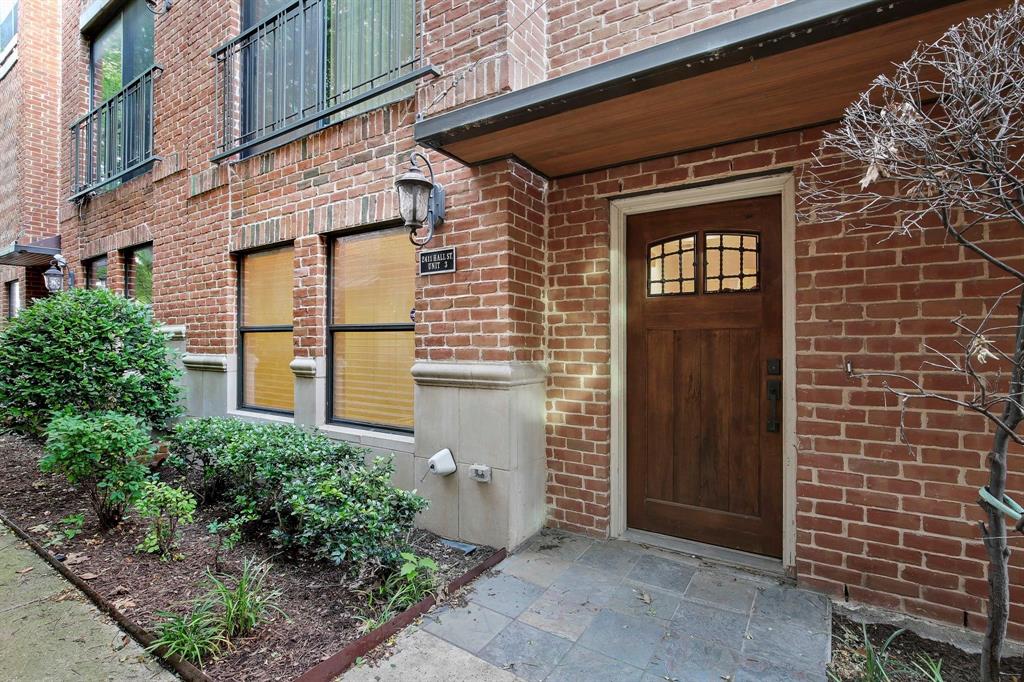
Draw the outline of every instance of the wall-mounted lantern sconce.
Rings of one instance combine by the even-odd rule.
[[[432,239],[435,227],[443,221],[445,192],[443,187],[435,183],[432,167],[426,157],[418,152],[413,152],[410,156],[410,168],[396,179],[395,184],[399,200],[399,212],[409,231],[410,241],[417,246],[424,246]],[[426,166],[430,178],[425,177],[417,162],[417,156]],[[425,227],[425,235],[419,233]]]
[[[52,259],[49,269],[43,273],[45,286],[48,292],[55,293],[62,291],[64,288],[66,275],[69,288],[74,288],[74,273],[69,269],[67,261],[64,257],[57,255]]]

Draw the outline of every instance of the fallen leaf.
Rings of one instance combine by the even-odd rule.
[[[113,602],[113,606],[119,610],[124,611],[122,610],[133,608],[136,606],[136,602],[130,598],[124,597]]]
[[[88,560],[90,558],[88,556],[82,553],[73,552],[68,554],[65,559],[65,563],[68,565],[75,565],[80,564]]]
[[[85,573],[79,574],[79,577],[84,580],[92,580],[99,577],[96,573],[87,572]]]
[[[25,567],[27,568],[23,568],[16,571],[17,574],[25,574],[33,570],[34,567]]]
[[[44,523],[42,524],[38,524],[29,528],[28,531],[34,533],[43,533],[47,531],[49,527],[49,523]]]
[[[636,597],[645,603],[649,605],[652,603],[652,599],[650,595],[644,591],[641,590]]]

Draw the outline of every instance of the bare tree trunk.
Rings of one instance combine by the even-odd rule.
[[[984,543],[989,557],[989,573],[988,580],[990,588],[988,619],[981,660],[981,681],[986,682],[999,682],[1002,649],[1005,640],[1009,613],[1009,596],[1008,563],[1010,553],[1007,540],[1007,528],[1003,512],[985,503],[979,502],[988,515],[988,522],[980,524]],[[990,477],[988,488],[990,494],[998,500],[1002,500],[1006,487],[1006,466],[1010,432],[1014,432],[1024,418],[1021,402],[1024,398],[1024,291],[1018,305],[1017,324],[1013,356],[1014,362],[1010,380],[1009,399],[1003,412],[1002,419],[1005,428],[998,428],[993,439],[993,447],[988,458]]]

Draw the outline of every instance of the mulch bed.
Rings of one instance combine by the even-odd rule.
[[[187,610],[189,600],[206,592],[205,572],[214,562],[213,537],[205,529],[215,517],[210,510],[200,510],[194,523],[182,528],[178,551],[184,556],[178,560],[163,562],[154,555],[139,554],[135,549],[145,535],[146,521],[130,515],[119,527],[102,534],[86,499],[62,478],[39,473],[38,465],[42,449],[34,441],[10,435],[0,435],[0,511],[43,544],[59,529],[60,518],[83,512],[86,520],[81,535],[48,548],[53,555],[65,555],[64,563],[126,616],[152,633],[160,610]],[[235,649],[206,665],[203,671],[215,679],[250,682],[292,679],[332,655],[362,635],[357,618],[365,602],[358,592],[367,587],[332,565],[283,556],[270,546],[245,540],[232,550],[221,552],[221,567],[234,572],[247,557],[273,561],[270,585],[284,593],[278,604],[288,618],[279,615],[259,628],[251,637],[235,642]],[[418,529],[412,539],[415,553],[434,558],[441,568],[441,583],[446,584],[487,559],[495,551],[483,546],[468,556],[443,544],[437,536]]]
[[[926,679],[923,674],[912,667],[912,662],[919,661],[922,654],[943,662],[941,667],[943,682],[975,682],[979,679],[980,655],[967,653],[952,644],[925,639],[906,629],[893,642],[888,649],[889,659],[887,670],[891,682],[919,682]],[[829,667],[831,673],[830,678],[850,682],[859,682],[863,679],[864,667],[863,634],[862,625],[840,614],[834,614],[832,624],[832,662]],[[1003,678],[1008,682],[1021,682],[1024,678],[1024,658],[1008,658],[1003,661]],[[868,624],[867,631],[873,645],[878,649],[899,627],[887,624]]]

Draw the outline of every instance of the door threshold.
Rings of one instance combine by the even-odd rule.
[[[737,550],[637,529],[627,528],[622,535],[622,539],[633,543],[647,545],[674,552],[690,555],[700,559],[778,578],[790,580],[781,559],[773,558]]]

